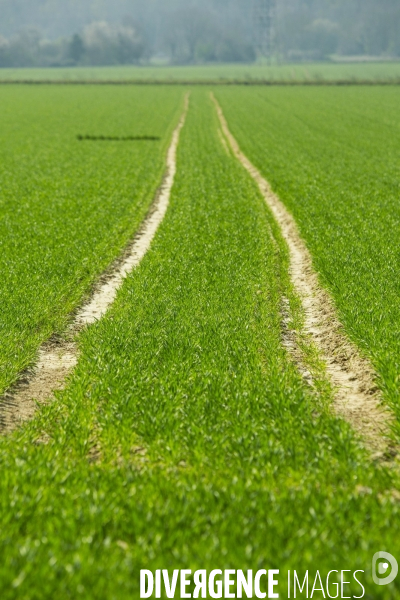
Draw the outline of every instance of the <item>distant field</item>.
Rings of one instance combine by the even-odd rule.
[[[388,80],[400,80],[400,60],[399,62],[332,64],[327,63],[295,64],[276,66],[242,65],[244,64],[201,66],[163,67],[94,67],[31,69],[0,69],[0,80],[64,80],[69,81],[84,80],[149,81],[199,81],[217,81],[224,82],[228,81],[249,82],[254,81],[279,81],[288,82],[292,81],[309,82],[366,80],[371,81]]]
[[[399,114],[400,92],[397,88],[341,89],[238,89],[216,90],[231,127],[245,152],[263,173],[292,212],[313,255],[316,266],[325,284],[331,291],[348,332],[371,358],[377,368],[386,398],[400,419],[399,359],[400,355],[400,292],[398,275],[400,268],[400,122]]]

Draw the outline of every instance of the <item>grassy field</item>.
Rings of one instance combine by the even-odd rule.
[[[0,91],[2,109],[0,135],[0,269],[2,274],[0,285],[0,394],[14,381],[20,371],[33,361],[39,344],[53,333],[64,329],[68,315],[77,305],[99,275],[121,251],[143,218],[161,180],[164,168],[164,157],[173,127],[181,110],[183,93],[178,88],[131,90],[108,88],[99,93],[95,90],[86,88],[74,89],[65,88],[27,89],[21,94],[21,88],[9,87]],[[137,141],[117,142],[78,140],[78,135],[156,135],[161,141]]]
[[[398,111],[400,92],[397,88],[333,89],[298,89],[238,89],[227,91],[218,89],[216,93],[224,109],[232,131],[251,160],[264,174],[294,216],[313,255],[315,265],[324,284],[331,292],[348,333],[372,360],[379,375],[379,382],[387,401],[400,419],[399,355],[400,289],[397,274],[400,269],[399,235],[400,215],[399,193],[400,189],[400,121]],[[395,427],[398,437],[400,424],[397,420]]]
[[[55,68],[40,69],[36,68],[0,69],[0,80],[56,80],[75,81],[79,80],[90,81],[112,80],[119,81],[172,81],[176,82],[191,81],[217,81],[221,82],[234,81],[249,82],[262,80],[267,81],[282,81],[286,82],[297,81],[303,82],[346,81],[350,82],[363,80],[374,81],[381,81],[400,80],[400,61],[396,62],[344,63],[323,63],[268,65],[242,64],[231,64],[195,66],[145,67],[125,66],[99,67]]]
[[[279,568],[303,570],[363,569],[368,598],[396,599],[399,587],[372,587],[369,569],[372,554],[384,547],[399,555],[400,545],[394,524],[399,517],[398,472],[372,463],[359,447],[350,426],[329,411],[329,394],[317,396],[304,382],[282,347],[280,310],[282,295],[294,300],[289,280],[287,251],[278,230],[252,180],[220,141],[216,113],[206,90],[192,91],[191,104],[178,153],[178,169],[169,210],[149,253],[124,286],[108,316],[80,336],[81,359],[67,389],[32,422],[0,442],[0,503],[2,530],[0,541],[0,585],[3,598],[138,598],[139,569]],[[363,138],[349,99],[317,94],[290,96],[277,89],[274,99],[257,90],[246,96],[236,89],[226,93],[216,92],[245,151],[262,167],[289,206],[297,188],[299,225],[314,254],[319,247],[318,269],[327,273],[333,243],[337,237],[336,261],[341,263],[340,241],[350,230],[344,206],[360,224],[368,210],[374,211],[377,185],[365,206],[354,192],[350,203],[328,200],[334,175],[324,170],[321,154],[337,151],[344,171],[351,151],[355,174],[362,159],[358,148],[364,145],[364,165],[370,167],[366,130]],[[396,95],[391,89],[386,96],[366,95],[359,122],[368,122],[379,149],[386,118],[388,147],[378,159],[388,158],[395,115]],[[159,95],[173,123],[180,98],[178,91],[169,98]],[[335,278],[325,275],[343,314],[347,314]],[[385,101],[384,124],[374,125],[373,107]],[[348,256],[366,252],[365,230]],[[346,133],[346,117],[353,122],[352,144],[340,144]],[[388,219],[390,196],[380,197],[383,219]],[[339,200],[344,186],[331,156]],[[329,238],[335,223],[331,207],[343,227]],[[302,207],[308,198],[310,217],[305,219]],[[357,329],[350,319],[346,323],[355,337]],[[390,163],[387,167],[387,190],[391,185]],[[324,214],[331,225],[321,226]],[[344,122],[333,118],[340,111]],[[253,125],[257,116],[263,127]]]

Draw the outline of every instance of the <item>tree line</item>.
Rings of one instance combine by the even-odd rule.
[[[79,6],[71,0],[53,0],[50,11],[45,9],[50,0],[20,0],[0,0],[2,19],[0,26],[0,67],[98,65],[132,64],[145,63],[155,57],[165,62],[175,64],[190,64],[212,62],[253,62],[258,54],[256,29],[251,0],[116,0],[99,3],[80,0],[78,15],[65,10]],[[273,54],[279,60],[323,60],[335,55],[400,56],[400,0],[276,0],[276,15],[274,31]]]

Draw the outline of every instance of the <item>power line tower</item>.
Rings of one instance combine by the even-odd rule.
[[[253,0],[253,12],[255,39],[258,53],[263,57],[269,59],[273,56],[275,50],[276,28],[276,0]]]

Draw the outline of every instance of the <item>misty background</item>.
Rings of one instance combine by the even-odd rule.
[[[260,58],[256,40],[255,22],[253,8],[254,0],[0,0],[0,67],[59,66],[134,64],[191,64],[221,62],[252,62]],[[272,57],[275,61],[301,61],[328,60],[333,57],[400,57],[400,0],[276,0],[276,7]]]

